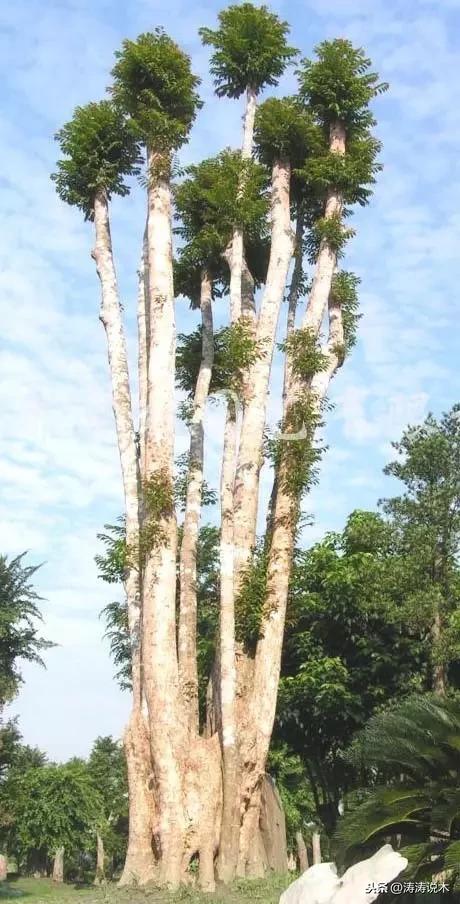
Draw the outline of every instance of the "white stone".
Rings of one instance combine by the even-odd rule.
[[[332,863],[324,863],[312,866],[297,879],[281,896],[279,904],[371,904],[378,896],[377,888],[380,883],[389,884],[406,868],[408,860],[392,849],[391,845],[385,845],[372,857],[356,864],[346,871],[342,877],[338,878],[336,866]]]

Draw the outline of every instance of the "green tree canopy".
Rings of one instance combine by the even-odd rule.
[[[268,194],[268,175],[264,167],[252,160],[242,161],[240,153],[226,149],[215,157],[206,159],[197,164],[189,166],[185,171],[185,178],[175,186],[174,193],[177,220],[176,233],[184,241],[175,263],[175,292],[190,298],[193,308],[199,305],[201,269],[206,268],[212,277],[215,294],[220,295],[228,286],[229,272],[223,256],[231,238],[233,227],[238,226],[244,231],[247,259],[256,284],[264,278],[265,272],[261,273],[258,264],[261,255],[257,250],[264,241],[267,234]]]
[[[86,765],[77,761],[61,765],[44,765],[39,768],[30,768],[22,773],[14,772],[2,791],[12,803],[12,820],[7,836],[7,849],[11,855],[15,856],[22,868],[33,862],[47,863],[62,845],[68,857],[86,851],[92,851],[95,846],[96,829],[101,828],[105,823],[103,797],[95,787]]]
[[[161,28],[157,28],[152,32],[143,33],[135,40],[125,40],[120,51],[115,54],[117,61],[112,71],[113,83],[109,89],[116,106],[130,118],[130,122],[138,137],[153,153],[164,154],[178,149],[185,141],[201,104],[197,91],[199,80],[192,72],[189,58]]]
[[[295,97],[269,98],[260,105],[256,113],[255,128],[255,140],[256,150],[261,161],[271,167],[276,160],[285,159],[289,161],[293,169],[302,167],[308,157],[325,152],[324,137],[314,119],[311,111]]]
[[[82,210],[86,219],[92,220],[95,194],[102,190],[109,199],[114,194],[125,196],[130,192],[125,178],[139,173],[140,155],[137,139],[122,113],[107,100],[76,108],[72,119],[55,136],[65,158],[57,162],[57,171],[52,176],[60,199]]]
[[[9,560],[6,556],[0,556],[0,713],[3,706],[15,696],[22,681],[20,666],[20,660],[32,661],[43,665],[41,653],[52,646],[51,642],[44,640],[38,633],[37,622],[41,620],[39,605],[41,599],[34,589],[31,580],[39,566],[24,565],[25,552],[21,555]]]
[[[218,14],[219,27],[215,30],[203,27],[199,30],[203,43],[214,48],[214,52],[211,58],[210,70],[214,78],[217,95],[238,98],[250,87],[258,93],[265,86],[276,85],[287,65],[296,55],[297,51],[286,43],[290,26],[265,6],[256,6],[251,3],[231,4]]]
[[[459,681],[460,639],[460,577],[458,568],[460,547],[460,405],[456,405],[439,419],[430,414],[422,425],[407,428],[399,442],[393,444],[398,457],[386,467],[384,472],[404,483],[403,494],[383,501],[382,507],[395,526],[398,553],[405,565],[407,602],[411,609],[413,621],[424,627],[430,642],[434,685],[438,682],[438,690],[450,679],[455,683]]]
[[[355,48],[349,40],[340,38],[330,41],[324,41],[315,47],[316,59],[303,59],[298,73],[300,82],[300,92],[322,124],[327,128],[337,121],[341,122],[345,127],[349,138],[368,133],[368,129],[375,124],[374,118],[369,106],[373,98],[387,89],[388,85],[379,81],[378,74],[371,70],[371,61],[361,48]]]
[[[297,553],[291,586],[277,715],[276,737],[286,742],[306,763],[316,800],[318,814],[329,831],[334,827],[342,794],[354,778],[344,758],[344,752],[353,735],[379,706],[416,688],[428,686],[428,654],[422,632],[409,622],[405,607],[404,590],[400,585],[401,564],[398,557],[394,557],[391,526],[377,513],[357,511],[351,515],[342,534],[330,534],[310,550]]]

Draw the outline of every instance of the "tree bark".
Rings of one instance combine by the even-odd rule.
[[[308,869],[309,865],[308,860],[308,854],[307,849],[303,835],[301,831],[297,831],[296,835],[297,857],[299,865],[299,869],[300,873],[304,872]]]
[[[300,501],[289,488],[289,471],[288,456],[282,452],[288,441],[284,440],[276,479],[276,491],[270,516],[270,534],[265,601],[255,659],[254,681],[251,704],[252,720],[254,727],[253,757],[250,769],[246,770],[242,795],[243,809],[243,828],[251,808],[251,800],[258,795],[258,782],[264,770],[274,721],[279,680],[287,600],[294,551],[295,533],[299,515]],[[327,367],[313,378],[310,387],[306,387],[296,378],[290,376],[285,403],[285,422],[296,401],[309,391],[313,418],[318,416],[330,381],[341,362],[339,349],[343,347],[343,332],[340,307],[330,296],[337,254],[324,239],[320,245],[312,288],[303,324],[317,338],[329,300],[329,340],[324,353],[327,357]],[[331,128],[330,148],[333,152],[343,154],[345,150],[345,131],[340,123]],[[325,215],[327,219],[342,212],[342,196],[332,190],[327,197]]]
[[[257,102],[257,92],[252,86],[248,86],[246,93],[246,105],[244,119],[243,137],[241,154],[243,159],[247,159],[251,157],[252,154],[255,118]]]
[[[187,728],[191,734],[198,734],[199,729],[197,647],[196,643],[197,627],[197,549],[202,499],[204,459],[204,433],[203,422],[206,403],[211,379],[214,351],[212,300],[212,281],[209,272],[204,269],[201,280],[202,356],[195,392],[192,415],[186,502],[180,558],[180,606],[178,639],[179,643],[179,667],[181,698],[186,712]]]
[[[144,885],[156,878],[157,872],[152,847],[152,838],[156,830],[155,817],[155,803],[152,791],[153,780],[148,733],[143,713],[140,708],[132,712],[124,737],[124,746],[127,763],[129,798],[129,828],[127,853],[123,870],[119,883],[119,886]]]
[[[56,849],[54,858],[52,878],[53,882],[61,884],[64,880],[64,847],[62,846]]]
[[[6,855],[2,854],[0,854],[0,882],[6,881],[7,877],[7,859]]]
[[[432,647],[434,651],[434,660],[432,666],[432,686],[434,693],[441,697],[445,696],[447,687],[446,668],[444,663],[436,660],[439,653],[439,648],[442,637],[442,633],[443,627],[439,601],[436,601],[431,630]]]
[[[268,870],[277,873],[288,873],[288,861],[286,831],[286,819],[280,796],[272,777],[266,774],[263,778],[261,789],[261,806],[259,823],[262,842],[265,850]]]
[[[312,837],[312,841],[313,863],[314,865],[322,863],[321,846],[321,837],[319,832],[313,832]]]
[[[130,636],[133,650],[133,694],[135,701],[140,700],[141,690],[139,645],[140,639],[140,583],[138,561],[139,533],[138,468],[127,353],[115,267],[113,257],[107,197],[103,192],[97,192],[94,205],[94,218],[96,239],[93,255],[101,285],[101,298],[100,319],[107,335],[108,356],[112,387],[112,400],[121,465],[125,505],[127,558],[127,565],[124,581],[127,598]]]
[[[183,780],[185,745],[184,721],[179,698],[179,681],[176,639],[176,567],[177,529],[173,498],[174,426],[175,322],[172,265],[171,197],[169,179],[165,171],[170,162],[149,153],[148,210],[147,236],[149,280],[150,337],[148,381],[148,402],[146,418],[146,465],[144,543],[146,547],[143,586],[142,662],[145,694],[149,716],[149,733],[155,782],[158,838],[161,856],[159,882],[166,885],[177,886],[181,879],[185,826],[183,798]]]
[[[107,199],[102,192],[95,197],[94,214],[96,241],[93,254],[101,284],[102,297],[100,315],[107,336],[108,354],[112,386],[112,398],[124,491],[127,559],[124,583],[127,600],[131,652],[133,708],[129,727],[125,736],[129,740],[125,749],[127,759],[130,806],[129,818],[130,822],[126,863],[121,882],[126,885],[129,876],[151,876],[154,869],[151,841],[151,820],[144,805],[145,791],[143,773],[150,771],[149,756],[141,768],[128,768],[135,747],[138,751],[135,759],[138,764],[140,755],[146,751],[142,736],[136,737],[141,723],[142,689],[141,662],[141,601],[139,543],[139,475],[131,396],[127,351],[111,241],[109,215]],[[146,320],[145,296],[140,285],[139,289],[140,331],[140,346],[144,343],[141,337]],[[143,353],[140,347],[140,362]],[[141,818],[145,823],[140,826]]]
[[[231,245],[231,255],[232,263],[230,273],[230,300],[231,318],[234,323],[242,316],[242,283],[244,264],[244,242],[243,231],[240,227],[234,226]],[[241,152],[242,161],[250,159],[252,155],[255,115],[257,102],[257,92],[249,85],[246,92],[246,105],[244,117],[243,138]]]
[[[234,568],[233,506],[234,470],[236,455],[237,429],[237,416],[234,400],[228,400],[224,437],[221,482],[220,593],[220,624],[219,643],[221,740],[223,767],[223,805],[221,834],[216,872],[222,882],[229,882],[233,877],[237,866],[239,825],[238,778],[238,749],[236,707],[236,664],[234,586],[233,582]]]
[[[105,884],[106,880],[105,873],[105,858],[104,843],[102,838],[98,831],[96,838],[96,872],[94,882],[95,886],[99,886]]]
[[[284,294],[287,276],[293,250],[293,240],[290,217],[290,164],[279,160],[273,167],[271,217],[272,221],[270,258],[265,289],[262,300],[256,329],[257,357],[250,370],[247,381],[248,392],[245,402],[234,494],[235,552],[235,592],[239,589],[242,574],[247,566],[255,544],[259,495],[259,485],[266,417],[266,407],[270,375],[280,309]]]
[[[147,224],[144,233],[142,255],[138,275],[138,308],[137,312],[138,328],[138,373],[139,395],[139,466],[141,479],[145,479],[145,456],[146,422],[148,399],[148,372],[150,329],[150,318],[148,288],[148,259]]]
[[[222,458],[221,487],[221,529],[220,552],[221,579],[220,634],[220,671],[221,737],[223,768],[223,806],[221,834],[217,864],[217,873],[222,882],[228,882],[234,877],[237,867],[239,830],[238,767],[238,746],[236,712],[236,668],[234,586],[234,522],[233,499],[237,449],[237,413],[235,402],[228,400]],[[230,322],[235,325],[244,314],[249,323],[254,323],[255,315],[252,278],[245,263],[243,230],[239,227],[234,227],[231,245],[226,255],[230,270]],[[257,92],[248,86],[246,96],[246,104],[241,155],[243,162],[251,157],[252,151]]]

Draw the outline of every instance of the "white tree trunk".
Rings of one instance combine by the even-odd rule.
[[[53,864],[53,869],[52,878],[53,882],[61,884],[64,880],[64,847],[62,846],[56,849]]]
[[[315,268],[314,276],[302,327],[311,331],[314,336],[318,335],[327,306],[333,277],[337,262],[336,252],[332,249],[327,241],[323,239],[320,246]],[[330,135],[330,151],[340,156],[344,156],[346,149],[346,136],[343,124],[338,122],[331,126]],[[342,215],[343,199],[339,192],[331,190],[328,195],[325,208],[325,220]]]
[[[237,412],[233,401],[228,401],[222,457],[221,486],[221,527],[220,550],[221,579],[220,602],[220,658],[221,740],[223,764],[223,805],[221,833],[217,866],[217,872],[221,881],[228,882],[234,877],[237,865],[239,828],[238,761],[238,747],[236,709],[236,665],[234,575],[234,524],[233,499],[237,449]],[[252,289],[253,285],[244,257],[244,242],[242,228],[234,227],[231,245],[226,254],[230,270],[230,319],[232,324],[236,324],[243,314],[243,295],[245,299],[244,312],[249,321],[254,323],[255,311]],[[252,150],[257,93],[249,86],[247,90],[241,157],[243,161],[251,158]],[[245,277],[243,293],[243,273]]]
[[[94,216],[96,239],[93,254],[101,284],[102,295],[100,317],[106,331],[112,388],[112,397],[124,490],[127,560],[124,584],[127,599],[132,671],[133,711],[130,721],[131,733],[135,732],[139,722],[142,699],[141,658],[141,627],[140,623],[141,601],[139,547],[139,476],[133,417],[126,343],[111,242],[108,203],[104,193],[100,193],[95,197]],[[127,858],[128,873],[123,873],[123,882],[127,875],[139,874],[151,876],[154,866],[151,842],[151,820],[144,814],[144,823],[142,829],[139,802],[144,800],[146,794],[141,771],[129,767],[131,749],[125,747],[128,765],[130,808],[130,821]],[[142,769],[149,771],[149,759]],[[137,745],[139,749],[144,749],[138,738]]]
[[[220,653],[219,657],[220,675],[221,736],[223,767],[223,805],[221,834],[217,867],[218,877],[225,883],[233,878],[237,865],[239,824],[238,779],[238,751],[236,703],[235,611],[234,598],[234,562],[233,507],[234,473],[237,438],[237,416],[234,400],[228,400],[224,437],[221,480],[220,590]]]
[[[241,316],[243,312],[242,305],[242,284],[244,264],[244,243],[243,232],[241,228],[235,227],[233,231],[231,246],[230,289],[230,306],[232,322],[236,322]],[[246,105],[244,117],[243,138],[241,152],[241,158],[243,162],[252,156],[255,117],[257,102],[257,92],[248,85],[246,96]]]
[[[249,776],[245,791],[246,806],[257,791],[255,783],[264,767],[273,727],[280,671],[286,609],[294,549],[295,532],[299,513],[299,501],[289,489],[289,474],[286,456],[282,456],[278,473],[276,495],[272,520],[272,530],[269,555],[264,611],[256,653],[253,690],[251,705],[252,721],[255,727],[257,754],[254,761],[253,774]],[[340,304],[331,296],[329,307],[329,336],[327,346],[322,350],[328,362],[325,369],[314,376],[309,390],[313,414],[318,415],[331,380],[342,363],[341,351],[344,339]]]
[[[148,285],[148,258],[147,225],[144,234],[143,247],[138,275],[138,309],[137,313],[138,325],[138,373],[139,395],[139,429],[140,473],[141,478],[145,479],[145,454],[146,424],[148,397],[148,369],[150,334],[150,319]]]
[[[202,501],[204,454],[203,418],[211,380],[214,349],[212,302],[212,282],[209,272],[204,270],[201,279],[202,357],[195,390],[192,416],[186,501],[180,557],[180,607],[178,641],[179,645],[179,669],[181,696],[186,714],[188,729],[191,734],[198,734],[199,726],[197,647],[196,643],[197,623],[197,549]]]
[[[106,881],[105,872],[105,856],[104,843],[102,837],[98,832],[96,836],[96,870],[94,882],[96,886],[104,885]]]
[[[269,553],[264,611],[256,653],[251,709],[254,730],[253,759],[244,777],[242,796],[244,810],[242,836],[245,836],[245,821],[251,820],[251,810],[258,795],[258,783],[265,767],[273,726],[279,681],[286,609],[294,548],[295,533],[299,514],[299,500],[289,489],[289,469],[286,455],[281,454],[281,459],[275,479],[276,485],[270,521]],[[325,371],[316,375],[310,387],[304,387],[297,378],[289,375],[289,385],[286,389],[285,410],[286,416],[296,400],[309,391],[313,415],[318,414],[331,379],[340,363],[336,351],[343,342],[340,309],[331,299],[329,319],[328,365]],[[336,262],[336,254],[324,239],[319,250],[311,293],[303,325],[317,337],[328,304]],[[343,154],[345,150],[345,131],[340,123],[331,128],[330,148],[333,153]],[[340,193],[331,191],[326,202],[325,217],[329,218],[341,214],[343,202]],[[342,336],[342,343],[337,342],[337,336]]]
[[[319,832],[315,831],[312,835],[312,843],[313,865],[322,863],[321,846],[321,837]]]
[[[247,159],[251,157],[253,148],[253,144],[255,117],[257,104],[257,92],[249,85],[246,92],[246,105],[244,117],[243,137],[241,155],[243,159]]]
[[[257,357],[249,372],[235,482],[234,501],[235,565],[235,591],[239,588],[241,575],[249,560],[256,538],[260,472],[262,461],[263,443],[266,420],[266,407],[270,374],[280,309],[284,296],[286,281],[294,245],[290,217],[290,165],[286,162],[278,161],[273,168],[272,178],[271,233],[271,249],[266,284],[262,300],[256,329]]]
[[[299,829],[296,834],[297,860],[298,858],[299,869],[300,873],[306,872],[304,871],[308,869],[309,864],[308,861],[308,854],[307,849],[303,835]]]
[[[0,854],[0,882],[6,881],[7,877],[7,859],[6,855],[2,854]]]
[[[101,284],[101,299],[100,318],[106,333],[112,389],[112,397],[124,492],[126,525],[127,567],[124,580],[127,598],[130,635],[134,653],[133,690],[135,701],[140,700],[140,676],[137,664],[138,659],[140,608],[140,595],[138,557],[139,535],[138,470],[127,353],[116,274],[112,249],[107,197],[101,192],[96,195],[94,207],[94,219],[96,239],[93,254]]]
[[[176,641],[176,563],[177,529],[173,496],[174,434],[175,321],[172,268],[171,194],[169,180],[164,173],[165,161],[149,155],[148,213],[147,235],[149,280],[150,340],[146,426],[146,473],[144,542],[147,546],[143,580],[142,661],[145,693],[149,715],[149,730],[156,791],[158,839],[161,852],[159,881],[176,887],[180,883],[185,827],[183,796],[183,778],[185,747],[184,721],[179,696],[179,680]]]

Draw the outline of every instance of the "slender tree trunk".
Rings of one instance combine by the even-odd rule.
[[[6,881],[7,877],[7,859],[6,855],[2,854],[0,854],[0,882]]]
[[[62,846],[56,850],[54,858],[52,878],[53,882],[61,884],[64,880],[64,847]]]
[[[179,667],[181,696],[186,712],[187,723],[189,732],[197,735],[199,731],[198,681],[196,634],[197,634],[197,548],[202,500],[204,453],[203,419],[211,379],[214,349],[212,305],[212,282],[209,271],[203,270],[201,282],[202,356],[194,397],[194,408],[192,418],[186,503],[180,557],[180,605],[179,628]]]
[[[286,341],[290,338],[295,329],[297,310],[302,288],[303,271],[303,245],[305,222],[305,212],[303,203],[299,202],[296,221],[294,253],[294,264],[288,299],[288,307],[286,327]],[[289,389],[291,376],[290,371],[290,356],[286,354],[285,359],[282,402],[283,400],[283,419],[286,412],[286,406],[289,395]]]
[[[431,630],[431,635],[432,647],[434,652],[432,668],[432,687],[434,692],[441,697],[445,696],[447,687],[446,672],[445,663],[437,661],[442,635],[443,628],[442,621],[442,616],[440,610],[439,601],[436,601]]]
[[[274,720],[279,679],[287,600],[294,550],[295,535],[299,514],[300,500],[290,488],[290,468],[289,439],[281,444],[281,457],[276,478],[276,491],[271,514],[271,531],[264,610],[256,652],[253,691],[251,706],[255,737],[254,747],[256,751],[251,770],[246,771],[243,795],[244,810],[249,813],[252,799],[257,793],[257,782],[265,767]],[[336,256],[324,241],[319,250],[314,282],[304,323],[317,337],[323,320],[324,308],[329,298],[329,335],[327,347],[323,351],[327,361],[326,369],[315,375],[309,387],[302,386],[297,379],[290,378],[285,406],[286,422],[295,403],[305,392],[309,393],[313,425],[319,418],[321,407],[331,379],[342,362],[343,330],[340,305],[330,296]],[[342,199],[331,192],[327,204],[330,217],[341,209]],[[314,441],[310,426],[309,442]]]
[[[244,117],[243,139],[241,153],[243,159],[248,159],[252,155],[254,131],[255,118],[257,103],[257,91],[249,85],[246,92],[246,105]]]
[[[220,654],[219,658],[220,674],[221,737],[223,767],[223,804],[221,833],[217,869],[219,880],[229,882],[235,874],[238,852],[239,818],[238,783],[238,751],[236,701],[235,615],[233,578],[234,570],[233,505],[234,469],[236,454],[237,432],[237,415],[234,400],[228,400],[224,438],[221,481],[221,528],[220,551]]]
[[[147,228],[146,224],[143,242],[143,247],[138,275],[138,309],[137,313],[138,325],[138,372],[139,394],[139,466],[141,479],[145,479],[145,456],[146,422],[148,398],[148,368],[150,333],[150,317],[148,287],[148,261]]]
[[[308,858],[308,854],[307,849],[303,835],[301,831],[297,831],[296,836],[297,855],[299,866],[299,871],[302,873],[306,871],[309,867]]]
[[[235,590],[239,588],[242,573],[249,561],[256,537],[260,472],[262,464],[263,441],[266,422],[266,407],[270,374],[280,309],[283,300],[287,276],[293,250],[293,240],[290,218],[290,165],[286,162],[278,161],[273,168],[272,181],[272,226],[270,259],[265,289],[262,300],[256,329],[257,358],[250,370],[247,382],[248,390],[243,419],[234,494],[235,550]]]
[[[304,320],[302,325],[304,329],[309,329],[315,337],[318,335],[327,306],[333,277],[337,262],[337,254],[324,238],[321,242],[316,262],[314,276]],[[330,133],[330,151],[342,157],[345,153],[346,147],[346,136],[344,127],[342,123],[338,122],[331,126]],[[341,216],[343,208],[343,199],[341,193],[335,190],[330,190],[326,201],[324,218],[329,219]]]
[[[319,832],[313,832],[312,837],[313,865],[319,864],[322,862],[321,847],[321,837]]]
[[[273,531],[268,569],[265,611],[256,656],[253,705],[257,707],[258,695],[264,687],[264,701],[267,706],[266,712],[259,721],[265,741],[270,738],[276,701],[287,595],[293,551],[295,529],[297,522],[299,502],[286,491],[287,475],[282,472],[286,467],[285,456],[282,455],[277,482],[277,493],[273,513]],[[324,239],[319,250],[312,287],[302,328],[311,330],[314,336],[318,335],[328,303],[336,261],[336,254]],[[330,337],[331,350],[328,368],[316,376],[312,394],[316,401],[316,407],[321,403],[324,392],[337,366],[337,360],[331,347],[334,343],[338,344],[336,337],[338,325],[337,316],[340,312],[335,304],[330,306]],[[342,124],[335,124],[331,129],[330,150],[342,156],[345,152],[345,132]],[[285,415],[298,397],[305,392],[305,387],[299,386],[297,380],[290,379],[288,370],[288,384],[285,389]],[[343,203],[340,193],[330,191],[326,202],[325,219],[341,215]],[[274,646],[267,640],[272,631]]]
[[[102,296],[100,318],[106,331],[112,388],[112,397],[124,490],[127,558],[127,566],[124,579],[128,608],[129,631],[132,651],[132,678],[133,710],[125,738],[130,738],[125,747],[128,767],[130,809],[129,814],[130,822],[126,862],[121,881],[124,885],[138,876],[151,878],[154,871],[151,816],[147,812],[147,803],[151,803],[152,795],[147,792],[143,775],[150,772],[150,756],[141,769],[137,767],[141,755],[146,755],[142,726],[141,625],[141,603],[139,549],[139,475],[131,397],[127,352],[111,241],[108,205],[105,195],[100,192],[95,199],[94,216],[96,239],[93,254],[101,284]]]
[[[237,865],[239,829],[238,756],[238,745],[236,711],[236,656],[235,633],[234,566],[234,524],[233,499],[237,449],[237,412],[234,401],[228,401],[222,458],[221,489],[221,529],[220,552],[221,579],[220,632],[220,672],[221,738],[223,765],[223,804],[221,833],[217,866],[218,877],[225,882],[230,881],[235,874]],[[234,227],[231,245],[226,254],[230,269],[230,319],[232,324],[237,323],[243,314],[250,323],[254,323],[255,315],[252,278],[245,263],[243,233],[241,228]],[[257,93],[249,86],[247,90],[241,157],[243,161],[251,158]],[[243,292],[243,273],[245,275]]]
[[[240,227],[235,227],[233,231],[231,246],[230,293],[231,322],[235,322],[242,316],[242,284],[244,265],[244,241],[243,232]],[[252,155],[255,115],[257,103],[257,92],[249,86],[246,93],[246,105],[244,117],[243,138],[241,152],[242,161],[250,159]]]
[[[144,686],[149,716],[149,731],[156,792],[158,838],[161,856],[159,882],[177,887],[181,878],[185,825],[183,790],[185,746],[184,719],[179,697],[179,679],[176,640],[176,563],[177,529],[173,498],[175,325],[172,266],[171,194],[166,170],[167,161],[149,154],[149,165],[147,241],[148,247],[150,338],[146,427],[146,450],[143,542],[145,554],[143,585],[143,626],[142,659]]]
[[[286,341],[288,341],[295,328],[298,302],[301,294],[303,271],[303,239],[305,222],[305,212],[302,202],[298,206],[296,222],[294,258],[294,265],[288,299],[288,308],[286,326]],[[267,551],[269,550],[273,528],[273,519],[278,483],[278,477],[275,471],[268,508],[267,521],[264,544]],[[290,356],[286,353],[284,363],[282,403],[282,421],[285,421],[290,390],[291,377]]]
[[[98,831],[96,838],[96,871],[94,883],[97,886],[105,884],[106,880],[105,871],[105,858],[104,843],[102,838]]]
[[[124,580],[127,597],[130,634],[132,645],[135,650],[139,647],[140,595],[138,560],[139,530],[138,466],[131,398],[127,351],[111,241],[108,202],[104,193],[100,192],[95,197],[94,216],[96,239],[93,255],[101,284],[101,298],[100,319],[106,331],[113,404],[124,491],[126,523],[127,565]],[[136,668],[133,675],[133,691],[135,699],[140,698],[140,673]]]

